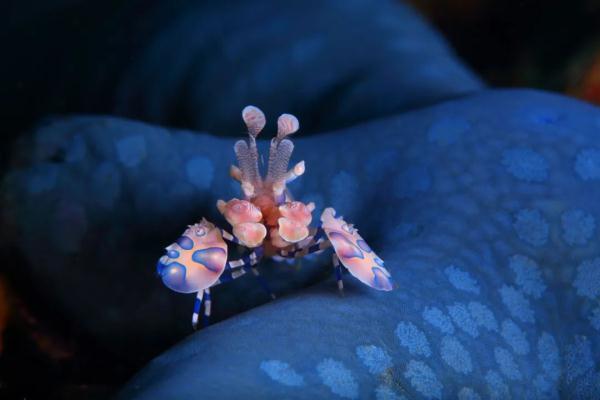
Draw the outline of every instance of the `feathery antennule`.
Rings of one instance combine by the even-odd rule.
[[[242,111],[242,116],[248,130],[248,132],[252,138],[256,138],[257,135],[261,132],[264,127],[266,123],[266,119],[264,114],[259,108],[250,105],[245,107]]]
[[[241,178],[242,188],[246,196],[253,196],[255,187],[260,185],[261,181],[258,165],[258,152],[256,144],[256,137],[262,130],[266,124],[266,120],[263,112],[255,106],[246,106],[242,111],[242,117],[247,127],[249,136],[248,142],[241,140],[235,143],[234,148],[238,161],[241,174],[236,170],[232,170],[232,175],[236,180],[238,176]]]
[[[272,177],[273,173],[272,174],[273,166],[273,164],[274,166],[277,155],[277,148],[279,144],[279,141],[277,137],[271,138],[269,153],[268,166],[266,178],[267,181],[272,181]]]
[[[299,130],[299,122],[297,118],[290,114],[282,114],[277,121],[278,129],[277,136],[271,140],[270,152],[268,165],[267,180],[274,182],[284,178],[287,172],[288,165],[294,146],[292,142],[285,137],[292,134]]]
[[[290,114],[283,114],[278,118],[277,122],[278,128],[277,139],[281,140],[286,136],[295,133],[299,128],[299,123],[298,119],[294,116]]]
[[[281,180],[286,174],[290,158],[293,151],[294,147],[293,143],[287,139],[283,139],[279,144],[276,149],[276,151],[272,161],[269,166],[267,177],[268,181],[275,182]]]
[[[256,107],[252,106],[246,106],[241,113],[248,130],[249,136],[249,144],[250,154],[253,160],[253,163],[256,167],[256,174],[259,179],[260,175],[258,171],[258,152],[256,144],[256,138],[266,124],[266,119],[264,113]]]
[[[242,174],[242,181],[251,182],[251,183],[257,181],[257,175],[253,165],[254,160],[250,153],[250,150],[246,141],[242,140],[238,140],[234,145],[234,151],[238,160],[238,164]]]

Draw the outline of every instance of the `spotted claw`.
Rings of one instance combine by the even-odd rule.
[[[182,293],[194,293],[209,287],[217,281],[223,272],[227,261],[227,246],[221,235],[220,230],[204,219],[199,223],[189,226],[178,240],[166,248],[166,254],[159,259],[157,266],[157,272],[166,286],[175,291]]]
[[[335,210],[332,208],[326,208],[321,215],[322,227],[331,243],[341,263],[348,269],[351,274],[365,284],[376,289],[384,291],[389,291],[394,289],[394,284],[390,274],[384,266],[383,260],[378,257],[359,234],[357,229],[350,224],[346,223],[341,217],[335,217]]]

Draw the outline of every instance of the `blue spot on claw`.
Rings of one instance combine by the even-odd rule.
[[[186,250],[190,250],[192,249],[194,245],[193,240],[186,236],[181,236],[181,237],[177,239],[176,243],[182,248]]]
[[[359,258],[363,259],[364,256],[361,250],[354,244],[349,240],[344,235],[337,232],[331,232],[329,235],[330,239],[335,243],[336,242],[338,243],[343,242],[343,249],[337,254],[343,258]]]
[[[373,280],[374,287],[378,289],[388,291],[393,289],[393,285],[390,279],[383,270],[379,267],[371,267],[374,275]]]
[[[196,262],[201,264],[209,270],[213,272],[219,272],[223,266],[222,261],[226,253],[224,249],[217,247],[213,247],[195,251],[192,256],[192,260]]]
[[[179,257],[180,253],[176,250],[168,250],[167,252],[167,256],[170,258],[174,259]]]
[[[357,243],[360,248],[368,253],[372,252],[371,248],[368,245],[365,240],[359,239],[357,242]]]

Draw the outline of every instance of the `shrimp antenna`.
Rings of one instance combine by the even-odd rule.
[[[249,136],[248,141],[240,140],[235,143],[234,148],[241,172],[241,180],[244,193],[248,196],[252,196],[255,187],[261,185],[261,179],[258,164],[258,152],[256,144],[256,138],[266,124],[266,119],[264,114],[259,108],[250,105],[245,107],[242,111],[242,117],[247,127]]]
[[[266,179],[270,182],[277,182],[283,179],[287,173],[288,164],[294,148],[293,142],[285,137],[296,132],[299,128],[299,122],[297,118],[290,114],[282,114],[277,120],[278,129],[277,136],[271,140],[270,150],[267,175]]]

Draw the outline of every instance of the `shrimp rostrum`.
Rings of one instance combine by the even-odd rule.
[[[383,262],[368,245],[355,228],[341,217],[337,217],[334,209],[330,207],[323,210],[318,226],[310,227],[315,206],[312,202],[307,204],[293,200],[286,186],[305,172],[305,163],[301,161],[288,171],[288,164],[295,146],[288,137],[299,129],[299,122],[293,115],[283,114],[277,120],[278,132],[270,143],[267,174],[263,177],[259,170],[256,138],[266,124],[264,113],[255,106],[246,106],[241,114],[248,130],[249,140],[240,140],[233,146],[239,166],[231,166],[230,175],[241,184],[244,199],[217,200],[217,208],[231,226],[231,232],[217,227],[205,219],[187,228],[177,240],[166,248],[166,254],[161,257],[157,265],[157,271],[165,285],[176,292],[197,294],[192,320],[193,328],[197,327],[201,307],[204,302],[204,321],[208,321],[211,310],[210,288],[239,277],[248,272],[255,276],[270,296],[275,297],[255,267],[263,257],[284,258],[297,258],[333,247],[332,263],[339,290],[343,290],[342,266],[363,283],[377,290],[388,291],[394,287],[390,274],[386,269]],[[247,249],[247,254],[240,259],[228,260],[228,248],[226,241],[240,245]]]

